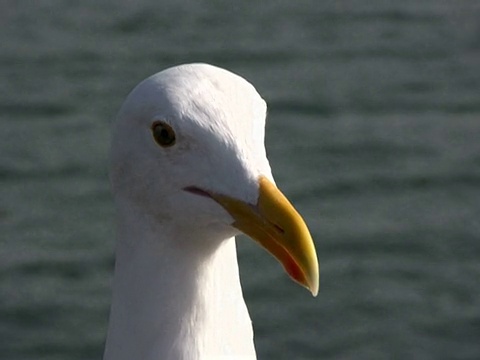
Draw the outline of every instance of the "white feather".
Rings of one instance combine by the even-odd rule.
[[[273,181],[264,146],[264,133],[266,105],[252,85],[242,78],[225,70],[205,64],[192,64],[171,68],[146,79],[131,92],[121,109],[114,127],[111,160],[111,180],[117,208],[117,244],[112,306],[104,360],[231,359],[255,359],[253,331],[240,284],[234,235],[238,232],[228,224],[233,220],[222,207],[210,199],[188,193],[181,189],[190,186],[204,188],[252,203],[258,198],[258,175],[264,175]],[[171,125],[176,134],[175,146],[163,148],[154,141],[150,127],[154,121],[164,121]]]

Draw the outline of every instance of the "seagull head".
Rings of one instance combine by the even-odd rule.
[[[305,222],[275,184],[264,146],[266,103],[248,81],[228,71],[207,64],[188,64],[167,69],[144,80],[129,94],[120,110],[114,127],[111,156],[111,181],[117,204],[132,207],[155,221],[195,234],[209,234],[210,241],[218,243],[240,232],[245,233],[260,244],[280,262],[292,279],[309,289],[315,296],[318,290],[318,263],[313,242]]]

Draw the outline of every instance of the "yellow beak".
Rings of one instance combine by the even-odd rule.
[[[319,284],[319,267],[315,248],[309,231],[304,221],[292,205],[276,186],[262,175],[259,179],[259,196],[257,204],[253,205],[228,196],[217,194],[209,194],[212,198],[225,208],[234,219],[233,226],[237,228],[260,244],[280,262],[293,280],[310,290],[313,296],[317,296]]]

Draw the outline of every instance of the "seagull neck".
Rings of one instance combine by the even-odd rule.
[[[115,272],[113,282],[113,298],[104,360],[141,359],[199,359],[215,357],[221,358],[242,355],[238,358],[250,358],[254,352],[251,322],[243,299],[239,277],[234,237],[223,241],[207,250],[200,250],[198,244],[206,243],[210,240],[197,237],[205,236],[194,231],[183,231],[181,236],[166,224],[150,221],[133,221],[130,213],[130,219],[120,216],[118,226]]]

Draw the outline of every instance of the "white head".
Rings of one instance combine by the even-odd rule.
[[[153,218],[156,223],[164,223],[178,231],[202,233],[215,240],[227,239],[241,230],[256,240],[278,259],[293,278],[316,293],[318,286],[318,265],[312,240],[305,224],[293,207],[274,185],[264,146],[264,136],[266,105],[253,86],[244,79],[228,71],[207,64],[189,64],[168,69],[150,77],[139,84],[128,96],[120,111],[114,130],[112,147],[111,178],[118,208],[135,209],[141,216]]]
[[[255,203],[258,196],[257,178],[261,175],[272,177],[264,146],[264,135],[266,104],[251,84],[244,79],[228,71],[206,64],[190,64],[167,69],[144,80],[129,94],[119,113],[114,131],[112,147],[111,181],[118,201],[140,206],[161,221],[165,219],[184,225],[186,220],[197,228],[218,223],[230,224],[233,220],[224,209],[210,199],[184,191],[188,186],[219,193],[228,194],[249,203]],[[153,136],[154,124],[165,124],[174,132],[175,142],[169,146],[161,146]]]

